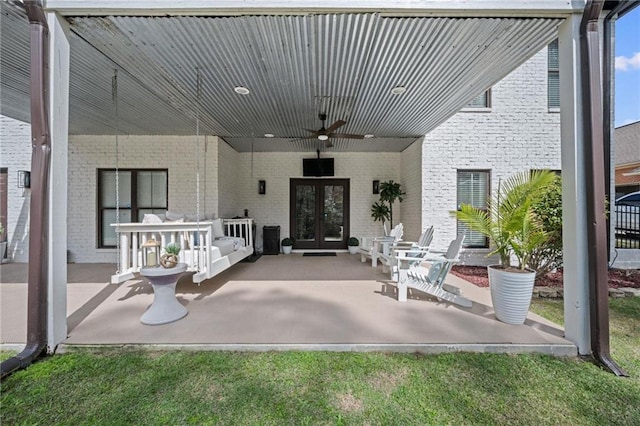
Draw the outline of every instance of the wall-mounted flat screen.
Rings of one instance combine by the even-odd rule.
[[[308,159],[303,159],[303,176],[313,176],[317,177],[322,176],[334,176],[334,158],[312,158]]]

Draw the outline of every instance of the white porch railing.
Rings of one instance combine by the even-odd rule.
[[[193,281],[197,283],[212,277],[253,253],[253,220],[249,218],[223,219],[225,235],[244,239],[246,246],[226,256],[222,256],[219,248],[211,244],[215,239],[213,229],[213,222],[209,221],[197,223],[123,223],[119,225],[112,224],[120,240],[120,270],[110,278],[112,283],[120,283],[133,278],[143,265],[142,257],[143,253],[142,245],[150,239],[154,239],[160,243],[161,251],[170,243],[178,244],[181,248],[179,258],[181,263],[186,263],[189,271],[194,271]]]

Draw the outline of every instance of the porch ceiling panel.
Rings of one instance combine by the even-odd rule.
[[[561,18],[481,18],[385,17],[375,13],[268,16],[198,17],[189,16],[157,17],[68,17],[72,31],[70,133],[111,134],[117,132],[133,134],[194,134],[196,114],[200,117],[200,132],[221,136],[238,151],[282,151],[317,150],[318,140],[304,138],[322,126],[317,113],[327,113],[327,126],[339,119],[347,122],[337,132],[376,135],[371,139],[331,139],[335,151],[400,151],[442,123],[480,93],[493,85],[555,38]],[[9,95],[15,97],[27,93],[19,70],[2,71],[3,102],[9,86]],[[119,70],[119,118],[116,123],[110,83],[115,68]],[[18,67],[23,66],[24,44],[8,59]],[[237,86],[245,86],[252,92],[243,97],[232,90]],[[200,103],[196,95],[196,73],[202,80]],[[396,85],[407,88],[403,95],[390,94]],[[28,24],[22,15],[26,31],[26,49],[28,59]],[[274,134],[276,138],[263,138],[266,133]],[[7,49],[2,45],[3,62]]]
[[[29,45],[29,24],[22,8],[18,7],[6,2],[2,1],[0,6],[0,114],[25,122],[30,122],[29,88],[30,80],[29,68],[30,64]]]

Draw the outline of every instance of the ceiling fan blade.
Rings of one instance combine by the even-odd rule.
[[[335,122],[330,126],[326,129],[326,133],[328,134],[332,132],[338,128],[346,124],[346,122],[342,120],[338,120]]]
[[[330,148],[334,147],[334,146],[330,139],[326,141],[325,142],[325,148]]]
[[[309,129],[306,128],[303,130],[316,134],[320,133],[316,130]]]
[[[339,138],[358,139],[364,139],[364,135],[352,134],[336,133],[333,133],[329,134],[329,137],[334,138]]]

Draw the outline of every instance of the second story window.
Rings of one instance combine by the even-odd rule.
[[[468,104],[464,107],[467,108],[475,109],[482,108],[491,108],[491,89],[489,89],[484,92],[475,98]]]
[[[553,109],[560,108],[560,92],[559,69],[559,60],[558,41],[557,39],[548,45],[548,108]]]

